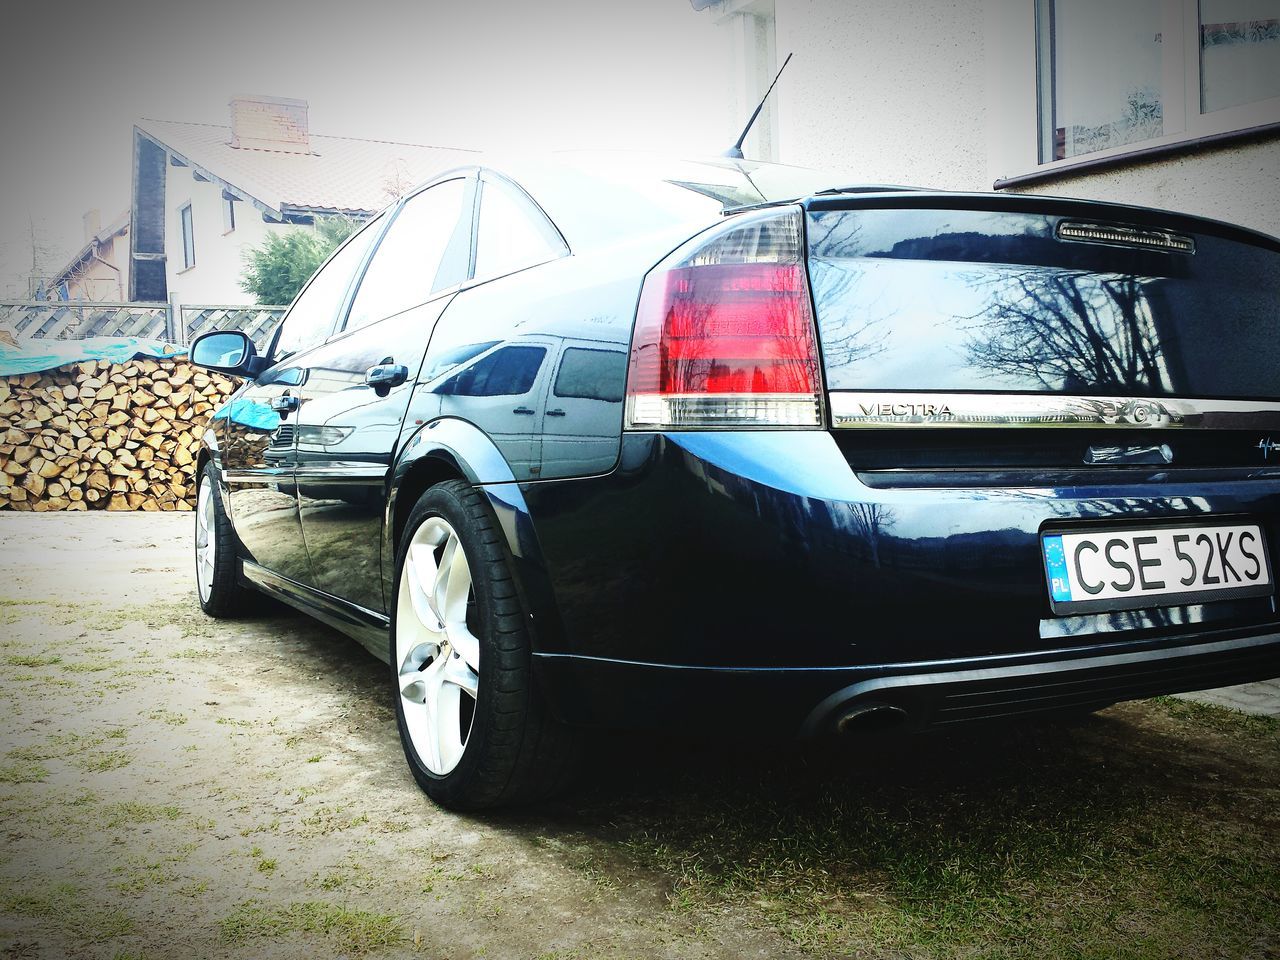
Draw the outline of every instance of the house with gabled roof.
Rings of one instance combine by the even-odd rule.
[[[40,286],[29,293],[35,299],[54,299],[98,302],[127,300],[129,293],[129,211],[123,211],[104,228],[99,210],[95,209],[84,213],[84,244],[63,267],[46,277],[34,278]]]
[[[451,167],[473,161],[473,151],[396,142],[314,134],[309,129],[307,101],[265,96],[235,96],[230,102],[230,125],[223,125],[144,119],[135,124],[129,240],[128,296],[130,300],[210,304],[243,304],[251,299],[239,286],[245,250],[260,243],[272,232],[313,226],[317,217],[339,214],[366,220],[415,184]]]

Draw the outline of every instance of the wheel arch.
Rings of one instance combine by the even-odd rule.
[[[403,445],[390,473],[381,547],[384,594],[389,605],[394,593],[396,553],[405,525],[418,499],[433,485],[450,479],[462,479],[483,490],[495,513],[517,575],[517,586],[529,619],[534,648],[541,650],[562,633],[545,563],[527,503],[512,470],[492,440],[473,424],[456,418],[441,418],[424,425]]]

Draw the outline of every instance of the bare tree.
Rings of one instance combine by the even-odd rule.
[[[1032,269],[990,277],[984,274],[973,281],[993,287],[986,310],[972,317],[971,337],[965,345],[970,363],[996,377],[1016,373],[1049,389],[1142,387],[1162,392],[1170,388],[1163,350],[1143,279],[1127,276],[1103,277],[1088,272]]]
[[[878,568],[880,564],[879,550],[881,538],[897,521],[897,516],[891,508],[882,504],[861,502],[848,505],[852,528],[866,541],[870,552],[872,565]]]

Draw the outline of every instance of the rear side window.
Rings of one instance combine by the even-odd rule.
[[[502,276],[557,258],[567,252],[562,239],[543,213],[522,193],[505,182],[495,179],[487,179],[482,182],[476,253],[475,279],[487,279]]]
[[[564,352],[553,390],[556,397],[586,399],[610,402],[622,402],[626,376],[627,355],[622,351],[581,348],[568,348]]]
[[[362,279],[347,319],[346,330],[353,330],[425,302],[436,292],[461,282],[466,277],[465,246],[459,250],[455,241],[465,193],[465,180],[455,179],[434,186],[409,199],[396,216],[374,254]]]
[[[344,301],[352,279],[377,235],[383,220],[379,217],[351,238],[324,264],[297,298],[283,321],[272,358],[276,362],[320,344],[325,340]]]
[[[420,381],[425,383],[433,380],[497,345],[498,341],[487,341],[483,342],[464,344],[445,352],[432,362],[430,367],[426,369],[420,377]]]
[[[482,358],[441,385],[437,392],[446,395],[480,397],[525,395],[532,389],[546,354],[546,348],[531,346],[508,346],[495,351]]]

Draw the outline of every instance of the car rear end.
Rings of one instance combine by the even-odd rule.
[[[575,560],[626,571],[602,596],[589,595],[560,574],[564,674],[586,713],[622,720],[661,704],[666,715],[813,733],[883,720],[921,726],[1099,705],[1280,675],[1280,628],[1273,561],[1280,551],[1280,242],[1223,224],[1144,209],[1034,197],[899,192],[839,193],[742,213],[675,251],[645,278],[633,339],[620,466],[574,514],[610,545],[608,557],[574,541]],[[553,571],[562,548],[557,519],[545,522],[543,541]]]

